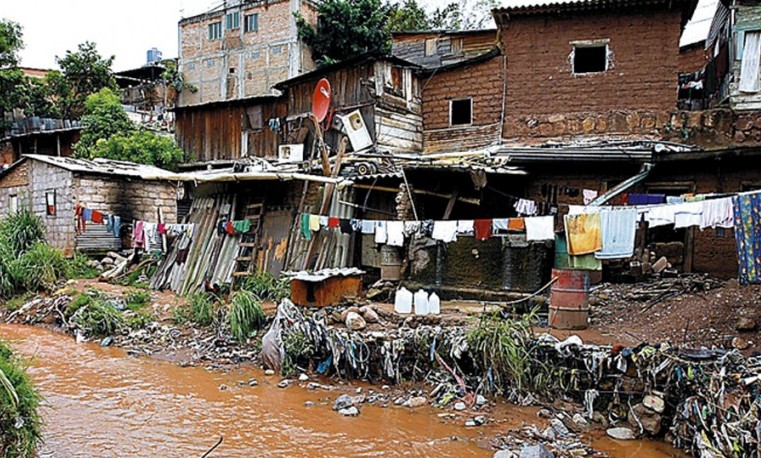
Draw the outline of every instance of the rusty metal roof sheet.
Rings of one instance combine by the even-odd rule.
[[[165,180],[178,181],[182,179],[176,173],[150,165],[139,164],[131,162],[111,160],[98,158],[93,160],[80,159],[76,158],[39,155],[35,154],[23,155],[19,162],[28,159],[39,161],[73,172],[112,175],[138,178],[146,180]]]

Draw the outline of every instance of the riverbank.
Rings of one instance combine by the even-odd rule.
[[[199,367],[184,367],[151,358],[133,358],[120,348],[100,346],[96,343],[77,343],[68,336],[38,327],[3,325],[0,332],[30,364],[29,372],[45,397],[42,413],[46,420],[45,442],[40,449],[40,456],[161,456],[172,457],[201,456],[223,436],[223,443],[209,456],[302,456],[306,457],[341,456],[434,456],[491,457],[494,452],[491,446],[508,432],[536,425],[538,429],[546,429],[549,420],[536,415],[539,409],[518,407],[500,401],[490,402],[489,413],[495,420],[479,428],[463,427],[464,414],[452,418],[439,416],[442,411],[430,405],[416,408],[363,404],[359,417],[342,417],[331,408],[339,394],[367,394],[372,390],[394,393],[394,389],[386,390],[359,382],[342,383],[314,378],[304,382],[294,381],[288,388],[279,388],[280,376],[270,376],[250,365],[241,365],[226,371],[209,371]],[[677,452],[665,444],[651,441],[616,442],[594,434],[583,438],[611,457],[645,456],[654,458],[672,456]],[[335,386],[335,390],[307,389],[310,383]],[[258,381],[257,386],[248,386],[251,379]]]
[[[735,374],[754,366],[740,356],[720,352],[686,353],[664,346],[655,347],[626,342],[622,345],[585,345],[583,341],[557,333],[559,340],[508,320],[480,320],[489,309],[471,304],[444,304],[441,317],[400,317],[382,305],[372,305],[379,322],[370,322],[362,332],[350,332],[343,326],[342,307],[304,314],[297,308],[287,310],[287,323],[279,335],[292,377],[267,376],[280,390],[290,391],[297,387],[325,395],[323,407],[330,406],[342,393],[352,401],[343,408],[356,408],[362,418],[368,409],[423,410],[454,427],[477,431],[482,440],[478,444],[491,450],[502,449],[517,454],[531,444],[543,444],[557,456],[599,455],[608,441],[598,439],[609,428],[622,428],[633,437],[650,435],[668,438],[686,449],[698,446],[690,441],[703,419],[681,417],[679,409],[706,406],[726,401],[725,394],[730,394],[739,415],[751,406],[742,399],[749,399],[756,387],[738,391],[738,383],[718,376],[723,368]],[[180,366],[197,366],[223,374],[258,366],[262,333],[240,346],[222,327],[179,325],[172,321],[172,311],[183,304],[181,299],[168,294],[152,292],[142,313],[152,316],[138,328],[129,328],[102,341],[122,348],[129,354],[167,361]],[[45,326],[61,330],[65,325],[65,309],[81,292],[97,289],[116,307],[135,290],[91,281],[76,281],[51,296],[35,298],[22,306],[12,315],[5,311],[5,318],[15,322]],[[506,419],[493,402],[488,402],[484,396],[543,407],[542,418],[535,415],[519,426],[492,431]],[[513,350],[525,351],[526,366],[511,374],[511,360],[503,358],[497,347],[480,348],[479,343],[492,338],[511,337],[501,345],[523,339]],[[603,342],[625,342],[610,334],[589,330],[583,337]],[[372,382],[375,386],[359,393],[345,381],[360,379]],[[674,379],[697,368],[704,374],[699,383]],[[703,387],[718,383],[726,388],[722,393],[705,392]],[[746,429],[752,426],[725,415],[725,420]],[[313,373],[324,372],[332,375],[315,379]],[[231,388],[249,380],[239,380],[221,391]],[[271,305],[264,310],[271,316],[276,309]],[[474,340],[474,330],[481,332],[480,340]],[[403,381],[417,381],[413,384],[394,385]],[[342,417],[330,408],[332,417]],[[634,440],[630,448],[643,442]],[[125,308],[126,314],[138,313]]]

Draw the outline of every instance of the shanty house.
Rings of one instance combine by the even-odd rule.
[[[157,221],[161,217],[166,223],[175,223],[177,219],[177,193],[176,178],[173,173],[159,168],[120,161],[100,160],[88,160],[37,155],[25,155],[0,176],[0,216],[26,208],[41,218],[47,230],[49,242],[70,257],[76,250],[91,251],[122,249],[122,237],[107,231],[104,225],[86,223],[84,230],[77,231],[75,212],[77,206],[96,210],[107,215],[116,215],[120,217],[124,235],[128,235],[128,226],[135,220]]]

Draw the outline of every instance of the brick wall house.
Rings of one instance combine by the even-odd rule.
[[[298,38],[294,13],[299,13],[311,22],[316,22],[315,6],[311,0],[260,0],[252,1],[226,0],[223,5],[203,14],[181,20],[179,24],[179,69],[184,73],[187,83],[197,86],[198,92],[185,91],[179,96],[178,107],[218,101],[274,94],[271,88],[274,84],[315,68],[308,49]]]
[[[51,245],[63,251],[66,256],[71,256],[79,247],[75,224],[75,208],[77,204],[109,214],[120,215],[125,227],[134,220],[157,221],[157,210],[161,209],[166,223],[177,223],[176,185],[170,181],[158,179],[142,179],[135,175],[124,175],[105,163],[75,159],[32,155],[23,157],[0,176],[0,217],[21,209],[27,208],[40,217],[47,230],[47,237]],[[89,229],[103,235],[100,239],[104,247],[113,246],[113,240],[107,240],[103,226],[88,225]],[[170,174],[153,167],[148,167],[144,170],[155,170]],[[47,207],[52,201],[52,208]],[[89,248],[97,248],[88,244]]]
[[[494,11],[500,37],[499,52],[492,52],[462,63],[422,75],[426,80],[423,94],[426,152],[489,145],[501,139],[525,144],[538,143],[551,139],[571,139],[583,136],[636,137],[658,137],[660,126],[668,121],[670,112],[676,109],[678,73],[680,69],[679,38],[684,25],[696,5],[692,0],[673,2],[618,1],[599,3],[581,1],[509,7]],[[482,135],[481,141],[473,143],[473,135]],[[462,113],[463,119],[457,119],[457,113]]]

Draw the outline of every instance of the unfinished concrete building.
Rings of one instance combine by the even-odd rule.
[[[272,85],[314,68],[309,49],[299,40],[294,14],[298,13],[311,22],[316,22],[315,3],[310,0],[226,0],[222,5],[205,13],[181,20],[179,24],[179,68],[184,73],[187,83],[197,86],[198,92],[185,91],[179,96],[178,106],[185,106],[273,94]]]

